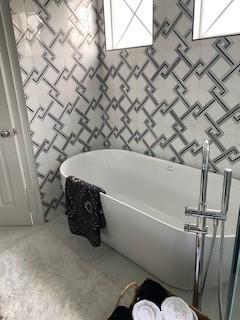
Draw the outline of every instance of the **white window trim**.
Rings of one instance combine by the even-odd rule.
[[[152,39],[151,43],[139,46],[119,47],[114,48],[113,29],[113,25],[112,6],[112,0],[104,0],[104,19],[105,29],[106,49],[108,51],[118,50],[136,48],[145,47],[153,45],[153,20],[153,10],[154,12],[153,4],[153,0],[152,3]],[[111,31],[111,36],[108,38],[106,34],[106,31],[107,29]],[[109,7],[107,11],[106,8],[109,3]],[[136,9],[135,14],[137,10],[138,9]],[[120,39],[119,42],[121,41]]]
[[[194,4],[193,23],[193,34],[192,36],[193,40],[197,40],[213,38],[221,37],[226,36],[230,36],[239,35],[240,31],[238,32],[232,33],[218,34],[210,36],[205,35],[219,19],[235,0],[231,0],[221,13],[217,16],[213,23],[209,26],[209,30],[203,34],[202,31],[202,20],[203,6],[204,0],[194,0]]]

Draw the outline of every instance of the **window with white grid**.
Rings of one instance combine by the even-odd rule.
[[[153,41],[153,0],[104,0],[105,33],[106,37],[106,49],[110,50],[126,48],[137,47],[152,45]]]

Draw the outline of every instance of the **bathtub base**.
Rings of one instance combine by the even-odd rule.
[[[107,228],[102,233],[102,241],[127,257],[146,270],[154,275],[162,281],[173,287],[189,290],[192,288],[192,282],[194,271],[194,262],[193,258],[194,242],[194,238],[192,234],[187,234],[181,239],[180,234],[169,234],[169,226],[162,224],[161,227],[157,220],[151,218],[135,209],[108,196],[102,194],[101,200],[107,224]],[[176,243],[181,242],[181,246],[186,249],[180,251],[176,251]]]
[[[141,267],[155,276],[162,282],[174,288],[186,290],[192,290],[194,274],[194,263],[195,235],[173,229],[172,226],[162,223],[141,211],[107,195],[101,193],[101,200],[107,224],[107,228],[102,231],[102,241],[137,264]],[[208,276],[207,287],[212,288],[217,286],[217,274],[216,270],[218,261],[218,240],[215,248],[217,251],[213,257],[213,264]],[[206,253],[210,245],[210,238],[206,240]],[[229,265],[225,262],[224,269],[230,271]],[[229,272],[224,277],[224,282],[227,282]],[[227,256],[231,258],[231,253],[226,250]],[[230,244],[226,242],[225,245],[229,247]],[[229,261],[226,256],[224,261]]]

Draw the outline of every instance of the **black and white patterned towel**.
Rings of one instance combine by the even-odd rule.
[[[106,223],[104,215],[101,204],[100,196],[100,192],[105,193],[105,191],[98,187],[81,180],[72,176],[68,176],[66,180],[65,188],[66,202],[66,214],[68,218],[69,226],[71,233],[83,236],[88,239],[92,246],[96,247],[100,246],[101,242],[101,238],[100,229],[105,227]]]

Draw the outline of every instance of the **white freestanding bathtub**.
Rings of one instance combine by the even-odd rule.
[[[200,186],[200,170],[129,151],[117,150],[100,150],[80,154],[67,159],[60,168],[62,184],[64,188],[66,177],[72,175],[105,189],[106,194],[101,194],[101,200],[108,227],[102,231],[102,240],[107,244],[156,276],[162,281],[174,287],[185,289],[191,289],[193,280],[194,260],[195,236],[183,231],[184,222],[196,220],[184,216],[184,209],[186,205],[197,206]],[[224,266],[223,274],[226,282],[230,272],[236,225],[240,199],[240,181],[233,179],[230,203],[229,216],[226,227]],[[222,175],[210,174],[207,200],[209,208],[219,208],[221,203]],[[219,241],[218,236],[212,265],[207,282],[209,286],[215,286],[217,282],[217,264]],[[211,227],[206,240],[207,252],[211,239]],[[212,222],[210,220],[208,224],[210,228]]]

